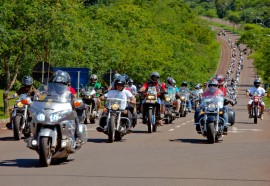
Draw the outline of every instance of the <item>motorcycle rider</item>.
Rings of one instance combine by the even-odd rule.
[[[116,78],[114,82],[115,89],[113,89],[109,91],[104,95],[103,94],[100,98],[101,100],[105,100],[107,98],[113,98],[117,96],[119,98],[129,101],[131,105],[126,104],[126,109],[124,113],[128,116],[128,109],[132,114],[135,113],[136,113],[136,101],[135,97],[131,94],[131,92],[125,89],[125,87],[126,81],[124,77],[120,76]],[[99,132],[103,132],[105,130],[104,128],[106,124],[106,117],[101,117],[99,124],[100,126],[95,129]],[[132,122],[133,127],[135,127],[137,121],[134,120],[134,118],[129,118],[133,121]]]
[[[135,82],[131,79],[129,79],[128,84],[128,86],[127,86],[130,90],[133,95],[135,96],[137,93],[137,88],[133,83]]]
[[[35,94],[36,90],[33,85],[33,78],[30,76],[24,76],[22,80],[22,85],[23,85],[16,93],[12,95],[7,97],[7,99],[12,99],[17,97],[21,95],[22,94],[27,94],[27,96],[29,96],[33,97]],[[13,108],[10,113],[10,122],[6,124],[6,126],[8,129],[12,129],[12,114],[14,110],[14,108]]]
[[[96,92],[96,97],[94,99],[95,104],[97,107],[97,117],[99,117],[99,112],[101,105],[100,97],[100,93],[97,92],[101,90],[101,85],[98,81],[98,78],[96,74],[92,74],[89,78],[89,81],[84,88],[84,90],[88,90],[89,88],[93,87],[97,93]]]
[[[179,89],[176,85],[176,81],[173,79],[175,78],[169,77],[166,79],[166,89],[169,90],[167,89],[171,87],[175,89],[175,99],[173,103],[174,104],[176,105],[176,109],[175,110],[177,118],[180,115],[179,110],[180,110],[180,106],[181,102],[178,94],[179,90]]]
[[[76,90],[71,86],[71,82],[68,83],[69,90],[76,98]]]
[[[60,88],[62,86],[67,86],[68,93],[70,93],[71,100],[71,104],[73,108],[73,101],[75,98],[74,94],[69,90],[68,85],[70,82],[71,81],[70,76],[66,71],[59,70],[55,72],[54,73],[51,78],[50,77],[49,83],[55,83],[59,84]],[[75,132],[76,145],[78,145],[80,144],[79,133],[78,127],[79,121],[77,117],[77,115],[75,111],[74,110],[75,118],[75,123],[76,127]],[[48,91],[56,91],[57,93],[57,90],[50,90],[50,87],[48,87]]]
[[[187,88],[188,85],[186,81],[184,81],[181,83],[181,87],[179,87],[179,92],[180,94],[180,90],[184,91],[184,92],[189,94],[190,96],[190,91],[188,87]],[[188,112],[191,112],[192,107],[191,103],[191,99],[190,101],[189,97],[188,95],[188,101],[187,99],[188,107]]]
[[[267,94],[264,88],[260,87],[261,83],[261,80],[259,79],[255,79],[254,82],[254,86],[249,88],[246,92],[246,96],[252,96],[256,93],[259,95],[257,96],[264,97],[262,96],[267,96]],[[261,111],[259,116],[257,116],[261,119],[263,119],[263,116],[265,107],[265,103],[262,101],[260,105],[261,107]],[[249,116],[250,119],[251,117],[251,105],[253,101],[252,98],[248,103],[247,107]]]
[[[214,92],[215,92],[216,95],[222,95],[224,96],[223,92],[218,87],[218,81],[215,79],[211,79],[208,84],[208,88],[207,91],[209,89]],[[195,124],[196,126],[196,130],[199,134],[201,131],[199,121],[202,116],[201,114],[200,116],[200,111],[204,106],[205,105],[201,105],[200,108],[195,111],[194,118]],[[223,117],[225,123],[224,125],[223,134],[226,135],[227,135],[228,127],[228,109],[227,109],[223,107],[223,113],[222,117]],[[206,92],[207,92],[206,90],[202,96],[203,98],[205,93]]]
[[[150,76],[150,80],[144,83],[142,87],[141,87],[139,91],[140,93],[145,92],[147,92],[149,86],[153,86],[157,88],[156,89],[157,93],[161,93],[161,94],[158,98],[158,102],[160,106],[161,107],[157,109],[158,111],[157,117],[158,117],[156,121],[159,125],[163,125],[162,120],[162,115],[164,115],[165,109],[164,103],[162,101],[164,98],[164,94],[167,92],[165,83],[163,83],[159,82],[160,76],[161,75],[157,72],[152,72]],[[146,124],[146,117],[144,117],[146,114],[144,110],[142,109],[143,111],[143,123]],[[142,103],[142,108],[143,108],[143,104]]]

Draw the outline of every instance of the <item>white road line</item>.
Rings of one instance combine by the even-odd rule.
[[[0,128],[3,130],[7,130],[7,128]]]
[[[167,131],[171,131],[169,132],[176,130],[174,129],[170,129]]]
[[[187,123],[183,123],[180,125],[185,125]]]
[[[187,123],[188,123],[192,121],[187,121]]]
[[[175,127],[177,127],[178,128],[182,126],[180,125],[179,125]]]

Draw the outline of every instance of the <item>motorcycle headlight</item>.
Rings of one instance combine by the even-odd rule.
[[[119,107],[118,103],[114,103],[114,105],[113,103],[111,107],[112,109],[113,110],[118,110],[119,108]]]
[[[215,111],[216,107],[216,105],[212,103],[208,105],[207,108],[208,111]]]
[[[56,122],[70,114],[70,112],[73,112],[70,110],[66,110],[62,111],[53,113],[49,116],[50,121],[52,122]]]
[[[170,98],[168,97],[166,97],[165,100],[166,102],[170,102]]]
[[[16,104],[18,108],[22,108],[24,106],[20,100],[19,102],[16,103],[18,104]]]
[[[147,98],[149,100],[154,100],[155,98],[155,96],[153,95],[148,95]]]
[[[185,100],[185,97],[183,96],[180,97],[181,100]]]
[[[45,114],[41,113],[37,113],[36,117],[38,121],[45,121]]]

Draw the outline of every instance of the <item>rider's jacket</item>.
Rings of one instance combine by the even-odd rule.
[[[258,96],[262,97],[266,92],[264,88],[260,87],[257,88],[254,86],[252,87],[247,91],[252,95],[254,95],[255,92],[256,94],[257,92]]]
[[[154,86],[155,87],[157,92],[160,93],[162,91],[166,91],[166,88],[165,83],[155,82],[148,81],[144,83],[142,87],[144,87],[146,90],[146,92],[149,86]]]
[[[20,88],[16,93],[19,95],[23,94],[27,94],[29,96],[34,96],[36,91],[36,90],[32,85],[31,88],[28,90],[27,90],[23,87]]]
[[[127,101],[131,99],[132,96],[133,98],[133,96],[130,91],[123,89],[125,90],[120,91],[116,90],[111,90],[105,94],[105,97],[108,98],[117,98],[125,100],[127,100]],[[127,107],[127,104],[125,103],[126,104],[125,107]]]

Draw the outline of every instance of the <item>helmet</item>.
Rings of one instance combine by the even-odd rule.
[[[157,72],[152,72],[150,76],[151,81],[154,82],[158,82],[158,81],[160,77],[159,73]]]
[[[61,83],[67,85],[69,82],[70,84],[70,74],[69,76],[68,72],[60,70],[59,70],[55,72],[51,78],[49,82],[54,83]]]
[[[33,78],[30,76],[24,76],[22,80],[22,84],[25,86],[31,86],[33,83]]]
[[[91,79],[89,80],[93,83],[96,83],[98,78],[96,74],[92,74],[89,79]]]
[[[168,77],[166,80],[169,85],[173,86],[177,83],[176,82],[172,77]]]
[[[261,83],[260,79],[255,79],[254,81],[254,85],[257,89],[261,84]]]
[[[217,75],[215,79],[218,81],[218,85],[220,86],[224,84],[225,83],[225,79],[223,75]]]
[[[200,87],[201,89],[200,84],[196,84],[195,87],[195,89],[200,89]]]
[[[215,79],[213,79],[208,82],[208,87],[214,86],[215,87],[219,86],[218,85],[218,81]]]
[[[123,91],[126,82],[125,78],[122,76],[120,76],[114,80],[114,86],[115,88],[120,85],[120,86],[124,87],[122,89]]]
[[[129,80],[130,79],[128,75],[126,74],[121,74],[122,78],[123,76],[126,82],[127,84]]]
[[[128,82],[128,84],[132,85],[134,82],[131,78]]]
[[[113,77],[114,81],[117,77],[122,76],[118,73],[115,73]]]
[[[183,86],[187,87],[188,85],[186,81],[183,81],[181,85],[182,86]]]

